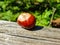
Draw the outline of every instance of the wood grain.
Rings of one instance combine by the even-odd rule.
[[[15,22],[1,21],[0,22],[0,44],[3,45],[9,45],[7,44],[12,45],[21,45],[19,44],[24,45],[60,45],[60,29],[54,28],[49,28],[45,27],[41,29],[33,31],[30,31],[22,28]]]

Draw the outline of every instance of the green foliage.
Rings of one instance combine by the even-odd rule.
[[[50,17],[52,13],[52,10],[50,10],[46,9],[41,15],[39,12],[35,11],[34,15],[36,18],[36,25],[43,26],[47,26],[48,25],[50,21]]]
[[[16,21],[17,17],[18,17],[19,13],[18,13],[14,15],[10,10],[8,11],[7,11],[3,13],[0,14],[1,19],[0,17],[0,19],[5,20],[12,21]]]
[[[53,14],[53,9],[51,8],[56,8],[56,12],[54,14],[54,18],[53,16],[54,19],[59,18],[60,18],[60,0],[0,0],[0,20],[5,20],[12,21],[16,21],[17,18],[21,12],[28,12],[33,14],[36,18],[36,25],[43,26],[47,26],[49,23],[51,18],[52,12]]]

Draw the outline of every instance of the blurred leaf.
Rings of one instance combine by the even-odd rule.
[[[38,2],[44,2],[44,0],[35,0]]]

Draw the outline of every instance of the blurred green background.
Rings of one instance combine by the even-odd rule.
[[[12,21],[16,22],[17,18],[18,17],[20,13],[24,12],[28,12],[33,14],[36,18],[36,25],[41,26],[48,26],[50,22],[52,14],[54,13],[54,17],[53,18],[53,19],[60,18],[60,0],[0,0],[0,20],[3,20]],[[54,11],[55,8],[56,9],[55,12]],[[53,8],[54,8],[54,9],[53,9]]]

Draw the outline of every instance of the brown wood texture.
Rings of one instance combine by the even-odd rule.
[[[35,30],[34,28],[34,31],[30,31],[22,28],[15,22],[3,21],[0,20],[0,45],[60,45],[60,29],[54,28],[43,27],[42,29],[39,29]]]

